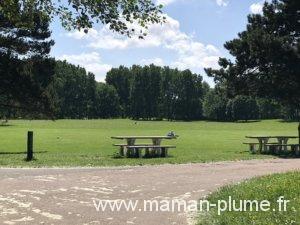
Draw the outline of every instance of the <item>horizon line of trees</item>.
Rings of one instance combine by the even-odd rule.
[[[294,120],[299,118],[299,109],[292,108],[284,106],[273,100],[269,100],[264,98],[255,98],[247,96],[239,95],[229,98],[225,95],[226,88],[219,85],[212,89],[203,79],[202,76],[193,73],[189,70],[181,71],[177,69],[172,69],[168,67],[161,67],[153,65],[145,66],[141,66],[135,65],[129,68],[122,66],[112,69],[107,74],[106,79],[106,83],[96,82],[94,74],[86,72],[86,69],[71,64],[65,61],[55,61],[55,73],[51,87],[53,95],[55,109],[54,114],[54,118],[59,119],[86,119],[109,118],[126,118],[148,120],[183,120],[187,121],[204,119],[218,121],[258,120],[259,119],[276,119],[280,118]],[[31,115],[19,109],[13,108],[0,108],[2,117],[9,118],[44,118],[43,114],[37,114]]]

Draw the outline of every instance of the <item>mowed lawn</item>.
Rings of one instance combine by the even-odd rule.
[[[297,123],[289,123],[276,120],[269,120],[257,122],[241,123],[231,123],[209,122],[204,121],[194,122],[140,121],[136,122],[131,120],[121,119],[113,120],[59,120],[55,121],[35,120],[30,121],[26,120],[21,120],[9,121],[9,126],[0,126],[0,166],[14,167],[18,166],[27,167],[60,166],[109,166],[175,163],[206,162],[228,160],[240,160],[258,158],[266,158],[272,156],[267,156],[253,155],[248,152],[248,147],[242,144],[244,140],[245,135],[297,135]],[[173,131],[180,136],[177,140],[163,142],[167,144],[174,144],[178,148],[170,150],[170,157],[166,158],[142,159],[136,159],[114,158],[115,153],[118,152],[118,148],[111,146],[115,143],[123,143],[118,140],[113,140],[109,137],[117,135],[166,135],[169,131]],[[26,136],[28,130],[34,131],[34,148],[36,160],[29,162],[25,162]]]
[[[300,192],[300,172],[291,172],[286,174],[278,174],[252,179],[237,185],[233,185],[224,187],[209,196],[207,200],[212,204],[218,204],[218,201],[223,200],[228,201],[229,197],[236,202],[236,208],[241,210],[244,212],[227,210],[218,212],[215,208],[212,208],[209,213],[204,211],[199,217],[197,225],[215,225],[248,224],[271,225],[280,224],[298,225],[300,220],[300,198],[299,200]],[[248,200],[261,202],[267,200],[270,204],[269,210],[263,212],[260,207],[256,212],[256,203],[252,204],[253,210],[251,213],[251,204],[244,205],[239,202]],[[279,206],[278,200],[282,195],[285,201],[286,200],[290,201],[286,204],[286,210],[285,212],[283,203]],[[265,206],[264,209],[268,209]]]

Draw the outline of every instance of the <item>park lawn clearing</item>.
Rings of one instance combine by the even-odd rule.
[[[276,174],[252,179],[237,185],[234,185],[221,188],[218,192],[212,194],[206,199],[211,203],[216,203],[220,200],[228,200],[230,195],[237,203],[237,207],[239,207],[239,200],[256,200],[259,202],[266,200],[270,202],[271,210],[263,212],[264,211],[257,211],[249,212],[249,210],[245,212],[231,212],[227,211],[219,213],[215,208],[210,210],[208,213],[201,213],[198,220],[198,225],[218,225],[257,224],[261,225],[282,224],[300,224],[300,187],[300,172],[292,172],[284,174]],[[286,211],[279,212],[279,204],[277,201],[280,196],[284,196],[284,199],[291,201],[286,204]],[[283,211],[283,204],[281,204],[282,208]],[[274,208],[277,211],[273,211]]]
[[[257,158],[269,158],[273,156],[254,155],[249,153],[248,147],[242,144],[246,135],[297,135],[297,123],[288,123],[275,120],[267,120],[259,122],[239,123],[229,123],[200,121],[194,122],[143,121],[134,121],[126,119],[115,119],[113,120],[59,120],[55,121],[37,120],[15,120],[9,121],[8,126],[0,126],[0,166],[5,167],[75,167],[79,166],[90,167],[115,166],[136,165],[145,165],[171,163],[171,164],[237,160],[245,160]],[[173,131],[180,136],[178,139],[169,141],[164,139],[163,144],[167,144],[176,145],[177,148],[169,151],[170,157],[166,158],[138,159],[116,158],[116,153],[120,150],[112,145],[123,141],[111,140],[110,136],[135,135],[166,135],[169,131]],[[26,146],[26,135],[29,130],[34,131],[34,155],[36,160],[29,162],[24,161]]]

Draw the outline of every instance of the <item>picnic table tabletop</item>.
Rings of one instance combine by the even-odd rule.
[[[175,139],[178,137],[174,136],[114,136],[110,138],[114,139]]]
[[[255,139],[264,138],[288,138],[292,139],[295,138],[300,138],[297,136],[288,136],[282,135],[278,135],[276,136],[246,136],[246,138],[251,138]]]

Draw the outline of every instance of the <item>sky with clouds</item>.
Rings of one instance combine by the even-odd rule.
[[[117,34],[111,31],[105,26],[97,25],[86,34],[84,32],[76,31],[68,32],[62,28],[58,22],[54,21],[51,26],[53,38],[56,43],[51,52],[52,56],[86,68],[86,70],[95,73],[97,81],[104,81],[106,73],[113,67],[117,67],[121,65],[130,66],[134,64],[147,65],[153,63],[160,66],[168,66],[181,69],[189,69],[194,72],[202,75],[206,81],[213,85],[213,81],[205,75],[203,68],[209,67],[218,68],[217,62],[219,57],[229,56],[223,45],[227,41],[236,37],[237,33],[244,30],[247,22],[247,15],[251,13],[261,13],[263,1],[250,0],[156,0],[156,4],[164,4],[163,10],[166,18],[166,23],[162,25],[158,24],[150,25],[147,35],[143,41],[137,37],[128,38]]]

